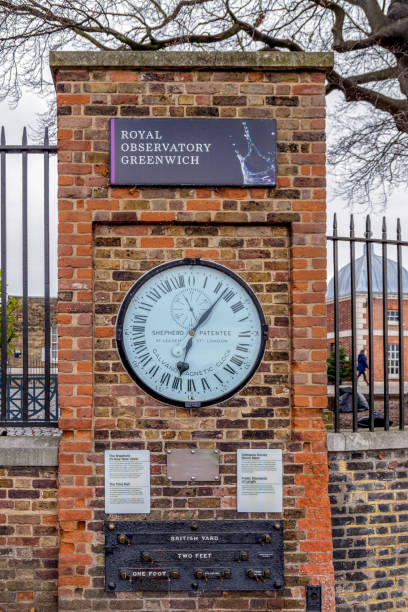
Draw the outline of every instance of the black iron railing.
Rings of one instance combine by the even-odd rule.
[[[364,237],[356,237],[353,216],[351,214],[349,236],[338,235],[337,218],[334,214],[333,234],[327,237],[332,250],[328,255],[333,261],[333,279],[329,285],[328,298],[328,326],[329,338],[333,337],[334,369],[333,391],[334,429],[338,433],[341,429],[350,428],[356,433],[362,427],[373,431],[377,426],[389,431],[391,423],[390,414],[391,394],[393,398],[393,424],[403,431],[405,422],[404,401],[405,366],[404,361],[404,303],[408,305],[408,272],[403,268],[402,249],[408,245],[401,237],[401,222],[397,219],[396,239],[388,239],[386,219],[383,218],[381,239],[372,236],[370,215],[366,219],[366,229]],[[389,350],[390,346],[389,307],[391,296],[394,303],[393,307],[399,314],[393,318],[394,325],[398,325],[398,379],[390,380]],[[368,351],[368,385],[360,390],[358,383],[358,338],[364,349]],[[349,380],[341,384],[340,346],[346,344],[350,361]],[[339,271],[339,246],[343,243],[349,246],[349,263]],[[344,403],[341,398],[345,393],[349,393],[351,420],[347,421],[342,417]],[[357,296],[362,296],[364,300],[364,316],[360,320],[360,330],[357,326]],[[364,244],[364,255],[356,260],[355,248],[357,243]],[[368,416],[361,418],[359,411],[365,408],[360,395],[366,396]],[[381,267],[373,248],[374,244],[381,245]],[[387,259],[390,245],[396,252],[396,260]],[[360,275],[357,284],[356,271]],[[381,326],[377,323],[380,318]]]
[[[49,156],[57,153],[57,147],[49,143],[47,130],[42,145],[28,145],[27,140],[27,133],[24,127],[21,145],[6,145],[5,131],[2,127],[0,141],[0,166],[1,248],[1,402],[0,426],[17,426],[36,425],[57,426],[58,407],[51,404],[56,399],[56,385],[55,374],[51,374],[51,363],[50,278],[50,181]],[[29,368],[29,331],[30,327],[29,314],[28,279],[28,157],[32,154],[40,154],[43,158],[43,229],[44,251],[44,363],[41,381],[41,399],[42,403],[41,418],[38,409],[37,393],[33,394],[33,388],[38,386],[38,380],[34,380]],[[15,378],[14,383],[10,385],[8,366],[7,335],[7,216],[6,187],[7,169],[6,158],[11,154],[21,155],[22,164],[21,187],[22,233],[22,372]],[[19,388],[18,401],[21,407],[18,412],[16,402],[14,402],[13,418],[10,418],[10,388]],[[36,407],[33,412],[33,401]]]

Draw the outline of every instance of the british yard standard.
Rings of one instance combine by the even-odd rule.
[[[112,185],[156,185],[267,186],[276,186],[276,119],[217,119],[154,119],[120,118],[110,120],[110,181]]]
[[[175,522],[153,521],[109,521],[105,523],[105,590],[109,592],[132,591],[251,591],[280,590],[284,587],[283,562],[283,521],[251,521],[179,521]]]

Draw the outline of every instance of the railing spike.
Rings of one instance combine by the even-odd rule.
[[[370,215],[367,215],[366,220],[366,228],[367,238],[371,236],[371,220]]]
[[[48,127],[45,128],[44,139],[44,146],[48,146],[49,144],[49,132]]]
[[[385,240],[386,240],[387,236],[387,231],[386,218],[387,217],[383,216],[382,225],[382,239]]]
[[[334,213],[333,220],[333,235],[336,236],[337,234],[337,215],[338,214]]]
[[[23,128],[22,145],[25,146],[27,145],[27,131],[26,127]]]
[[[354,237],[354,216],[352,213],[350,216],[350,237]]]
[[[401,240],[401,225],[400,218],[398,218],[397,221],[397,240]]]
[[[3,127],[2,125],[1,131],[1,135],[0,139],[1,143],[2,146],[6,144],[5,131],[4,125]]]

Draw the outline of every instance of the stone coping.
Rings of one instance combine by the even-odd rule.
[[[50,66],[53,74],[59,69],[115,68],[120,69],[142,69],[146,68],[166,70],[182,69],[238,70],[236,69],[277,70],[293,71],[298,70],[309,70],[328,71],[334,66],[334,55],[330,52],[286,52],[266,51],[248,52],[226,51],[221,52],[213,51],[193,51],[189,52],[173,51],[52,51],[49,55]]]
[[[60,437],[56,435],[38,436],[15,435],[11,436],[0,436],[0,466],[20,466],[24,467],[45,466],[53,467],[58,465],[58,448]]]
[[[388,449],[408,449],[408,431],[386,431],[382,430],[371,432],[358,432],[327,433],[327,439],[328,451],[331,452],[371,450]]]

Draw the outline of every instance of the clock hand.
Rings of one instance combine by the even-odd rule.
[[[183,296],[189,308],[189,309],[195,319],[195,315],[193,310],[190,304],[185,296]]]
[[[206,321],[214,308],[220,299],[221,299],[225,292],[225,290],[224,290],[214,303],[205,311],[196,324],[192,331],[195,332],[198,328],[200,326]]]
[[[189,364],[185,362],[186,356],[190,349],[192,345],[192,341],[193,339],[191,336],[188,342],[185,349],[184,360],[177,363],[177,367],[181,376],[185,371],[189,369]]]
[[[189,331],[191,337],[187,344],[184,356],[184,360],[177,363],[177,367],[181,376],[183,373],[189,369],[189,364],[185,360],[188,353],[191,348],[194,335],[199,326],[203,324],[207,320],[215,306],[224,294],[226,290],[224,290],[214,303],[205,311],[198,321],[193,329]]]

